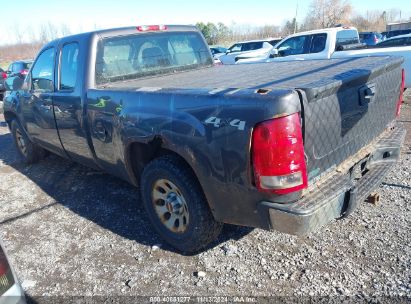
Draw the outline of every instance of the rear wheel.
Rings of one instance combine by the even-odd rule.
[[[172,246],[181,251],[188,253],[194,253],[204,248],[220,234],[223,224],[215,221],[197,179],[185,163],[177,157],[173,156],[164,156],[150,162],[144,170],[141,179],[141,190],[143,202],[153,226],[163,239]]]
[[[26,164],[32,164],[37,162],[45,157],[46,151],[42,148],[32,142],[28,137],[19,123],[15,119],[10,123],[13,138],[19,154],[23,159]]]

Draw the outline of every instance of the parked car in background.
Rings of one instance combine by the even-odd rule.
[[[224,64],[235,64],[237,60],[242,59],[248,58],[263,57],[269,54],[271,49],[282,39],[280,38],[269,38],[261,40],[256,40],[239,42],[233,45],[228,49],[226,54],[219,57],[220,61]]]
[[[345,27],[335,27],[296,33],[285,38],[273,47],[273,48],[263,61],[261,58],[239,59],[236,64],[260,62],[281,61],[303,60],[322,59],[329,59],[334,52],[364,46],[364,44],[360,43],[357,28]]]
[[[383,35],[379,33],[375,32],[360,32],[359,35],[360,41],[361,43],[365,43],[367,45],[375,45],[382,41],[383,41]]]
[[[394,36],[396,37],[389,38],[384,41],[381,42],[374,46],[377,47],[388,47],[407,46],[411,46],[411,34],[405,34],[407,35]]]
[[[210,49],[212,55],[214,60],[214,63],[218,63],[221,64],[221,61],[219,59],[221,56],[226,54],[227,50],[228,49],[220,46],[211,46]]]
[[[4,94],[5,88],[4,84],[5,80],[7,77],[7,75],[5,71],[1,68],[0,69],[0,102],[2,101]]]
[[[0,240],[0,303],[9,304],[24,304],[26,303],[23,289],[20,285],[18,280],[9,262],[3,245]]]
[[[19,60],[21,61],[16,61],[11,64],[10,65],[7,70],[6,73],[8,77],[19,76],[23,77],[24,78],[27,74],[33,62],[32,60]]]
[[[411,29],[407,29],[403,30],[397,30],[386,32],[382,32],[381,34],[386,36],[388,38],[396,37],[396,36],[409,34],[411,33]]]
[[[220,46],[211,46],[210,49],[213,56],[213,57],[218,56],[222,56],[220,55],[226,54],[226,53],[228,49]]]
[[[411,88],[411,46],[387,47],[380,47],[382,48],[372,47],[364,48],[364,44],[359,42],[359,35],[357,29],[353,27],[335,27],[297,33],[289,36],[276,45],[272,50],[270,55],[265,58],[253,58],[237,60],[236,64],[247,64],[259,62],[286,61],[294,61],[343,58],[349,58],[371,56],[390,56],[403,57],[404,61],[402,65],[405,72],[405,88]]]

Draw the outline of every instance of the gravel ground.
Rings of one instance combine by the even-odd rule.
[[[16,158],[10,134],[4,123],[0,123],[0,235],[8,250],[9,255],[29,299],[41,296],[96,296],[140,295],[241,296],[346,296],[356,300],[383,297],[409,302],[411,295],[411,236],[410,232],[411,208],[411,96],[407,103],[403,105],[401,119],[407,127],[408,133],[401,160],[380,186],[381,202],[376,206],[364,202],[350,218],[332,223],[320,231],[304,237],[296,237],[279,233],[227,225],[218,241],[206,251],[194,256],[182,256],[166,246],[152,230],[138,198],[138,191],[122,181],[52,155],[37,165],[25,166]]]

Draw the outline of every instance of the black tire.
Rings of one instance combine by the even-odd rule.
[[[20,156],[26,164],[32,164],[38,162],[46,156],[46,151],[42,148],[34,143],[30,140],[21,126],[17,120],[12,120],[10,124],[12,135],[18,152]]]
[[[222,223],[216,222],[211,212],[203,192],[195,176],[185,162],[176,156],[167,155],[156,159],[151,162],[145,167],[141,177],[141,192],[143,203],[153,226],[163,239],[173,247],[185,253],[193,254],[203,249],[219,236],[223,226]],[[170,207],[169,199],[162,206],[162,199],[155,201],[156,193],[161,193],[154,187],[165,181],[168,182],[173,186],[168,185],[167,194],[169,196],[174,193],[183,201],[182,207],[184,219],[177,222],[178,218],[174,221],[174,226],[168,227],[173,220],[172,216],[176,217],[181,216],[179,213],[166,211],[162,218],[158,213],[158,209]],[[181,229],[182,231],[172,231],[169,229]],[[187,214],[187,222],[184,214]],[[172,219],[167,221],[167,217]]]

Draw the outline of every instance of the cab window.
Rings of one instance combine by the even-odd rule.
[[[59,90],[74,90],[76,83],[77,79],[78,59],[79,47],[78,43],[71,43],[64,45],[61,52],[60,65],[60,77]]]
[[[35,63],[32,70],[31,75],[32,90],[36,91],[47,92],[51,92],[54,90],[53,87],[54,71],[53,73],[55,51],[53,47],[42,52]]]
[[[303,35],[305,36],[300,36],[292,37],[286,40],[278,46],[278,50],[280,55],[281,56],[300,55],[305,53],[305,46],[308,40],[311,36],[309,35]]]
[[[243,44],[243,46],[241,51],[250,51],[259,49],[263,48],[263,42],[249,42],[251,43],[247,43]]]
[[[322,52],[325,48],[326,47],[327,35],[326,33],[321,33],[323,34],[316,34],[312,35],[311,47],[310,48],[310,53],[317,53]]]

